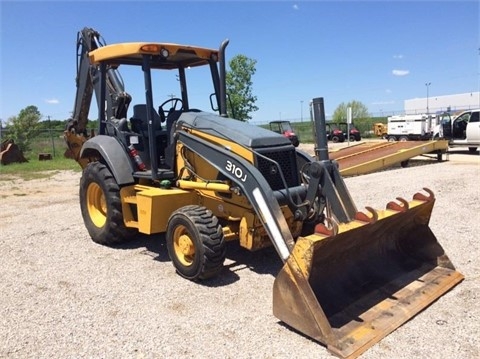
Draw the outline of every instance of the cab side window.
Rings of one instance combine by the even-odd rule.
[[[471,116],[469,120],[469,122],[480,122],[480,112],[472,112]]]
[[[467,123],[469,122],[469,118],[471,114],[470,113],[466,113],[462,115],[463,116],[458,117],[458,122],[463,122]]]

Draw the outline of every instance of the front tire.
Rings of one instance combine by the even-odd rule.
[[[130,239],[137,233],[137,229],[127,228],[124,224],[120,194],[120,189],[116,181],[108,168],[99,162],[93,162],[88,164],[83,171],[80,183],[80,188],[79,192],[81,211],[85,225],[93,241],[103,245],[112,245],[122,243]]]
[[[168,222],[166,237],[167,250],[175,268],[180,275],[191,280],[198,280],[207,279],[216,276],[222,269],[226,254],[226,245],[221,225],[211,211],[204,207],[195,205],[189,205],[179,209],[172,214]]]

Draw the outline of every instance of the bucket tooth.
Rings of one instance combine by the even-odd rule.
[[[338,224],[332,219],[327,217],[326,219],[325,217],[325,222],[327,222],[328,226],[322,223],[318,223],[315,227],[315,233],[328,235],[329,236],[336,236],[338,232]]]
[[[426,201],[431,201],[435,199],[434,192],[429,189],[424,187],[423,190],[427,192],[428,194],[427,196],[419,192],[415,193],[413,197],[413,199],[417,200]]]
[[[402,204],[399,204],[393,201],[388,203],[386,207],[389,209],[401,212],[404,212],[408,210],[409,208],[409,203],[404,199],[400,197],[395,198]]]
[[[362,212],[357,212],[355,216],[355,219],[361,221],[371,223],[375,223],[378,219],[378,212],[374,209],[372,207],[368,207],[367,205],[366,209],[370,212],[371,216],[369,216],[366,214]]]

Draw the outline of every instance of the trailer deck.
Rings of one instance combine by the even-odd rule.
[[[359,175],[374,172],[400,163],[404,168],[411,158],[419,156],[429,156],[433,155],[439,162],[448,149],[448,141],[441,140],[435,141],[418,141],[388,142],[384,141],[378,142],[364,142],[337,150],[333,150],[329,151],[329,158],[336,160],[339,164],[340,173],[344,176],[348,176]]]

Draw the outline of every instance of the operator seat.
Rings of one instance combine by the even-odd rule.
[[[133,117],[130,119],[132,126],[133,131],[140,133],[145,137],[148,137],[148,130],[147,107],[145,104],[138,104],[133,107]],[[161,134],[165,134],[165,131],[162,131],[161,122],[160,117],[156,111],[152,107],[153,119],[153,128],[156,136]]]
[[[153,125],[154,139],[149,138],[148,130],[147,107],[145,104],[138,104],[133,107],[133,117],[130,119],[132,131],[141,135],[140,143],[136,149],[142,152],[142,157],[148,168],[150,165],[149,142],[153,141],[156,145],[157,150],[157,154],[161,157],[165,155],[165,148],[167,144],[167,131],[162,129],[160,116],[158,114],[152,107],[153,121]]]

